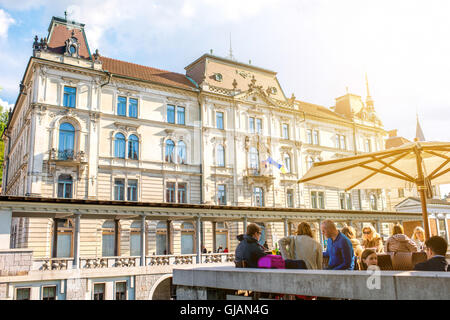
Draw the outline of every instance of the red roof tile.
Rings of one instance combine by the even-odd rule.
[[[49,40],[48,47],[50,51],[56,53],[60,54],[64,54],[65,50],[65,41],[72,37],[72,29],[74,32],[74,36],[80,44],[79,55],[83,58],[88,59],[90,58],[88,50],[82,30],[76,28],[70,29],[63,25],[55,24],[53,28],[51,36]]]
[[[132,63],[118,60],[101,56],[100,59],[101,60],[103,69],[113,74],[149,81],[157,83],[189,89],[194,89],[197,87],[183,74],[181,74]]]

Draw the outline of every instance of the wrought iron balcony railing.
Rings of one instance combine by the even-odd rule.
[[[74,160],[74,150],[70,149],[65,149],[67,150],[58,150],[58,155],[57,159],[60,160]]]

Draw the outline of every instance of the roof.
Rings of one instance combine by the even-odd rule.
[[[299,110],[304,112],[308,114],[312,114],[318,116],[330,119],[341,121],[347,121],[349,120],[345,117],[323,106],[318,105],[302,101],[296,100],[296,102],[299,106]]]
[[[141,80],[149,81],[166,85],[184,88],[185,89],[196,89],[196,85],[192,82],[183,74],[168,71],[132,63],[101,56],[100,59],[104,70],[116,75],[133,78]]]
[[[392,137],[387,139],[386,140],[385,145],[385,149],[388,149],[401,146],[407,143],[408,143],[412,142],[407,139],[402,137]]]
[[[432,198],[433,199],[427,199],[427,204],[443,205],[450,206],[450,202],[449,202],[445,200]],[[421,201],[420,198],[416,197],[408,197],[399,203],[394,207],[396,207],[400,206],[406,202],[406,201],[411,200],[418,202],[420,205]]]
[[[54,24],[49,36],[49,40],[48,47],[49,51],[59,54],[64,54],[66,45],[66,40],[72,37],[72,32],[74,33],[73,37],[77,38],[77,39],[80,44],[79,51],[79,57],[86,59],[90,59],[90,54],[88,46],[86,40],[85,41],[84,29],[74,28],[68,28],[67,26],[60,24]]]

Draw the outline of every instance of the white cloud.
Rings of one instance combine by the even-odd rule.
[[[7,101],[6,101],[1,98],[0,99],[0,107],[2,107],[2,112],[6,111],[10,109],[12,110],[14,106],[14,104],[11,104]]]
[[[0,38],[7,38],[8,34],[8,30],[10,26],[11,25],[15,23],[15,21],[7,12],[2,9],[0,9]]]

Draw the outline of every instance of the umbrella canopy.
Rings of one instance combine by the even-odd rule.
[[[425,230],[429,239],[428,221],[426,209],[425,189],[432,183],[439,184],[450,183],[450,142],[412,142],[399,147],[378,152],[368,153],[361,155],[316,163],[299,181],[299,183],[308,183],[338,188],[347,190],[354,189],[379,189],[402,188],[416,186],[421,196]]]

